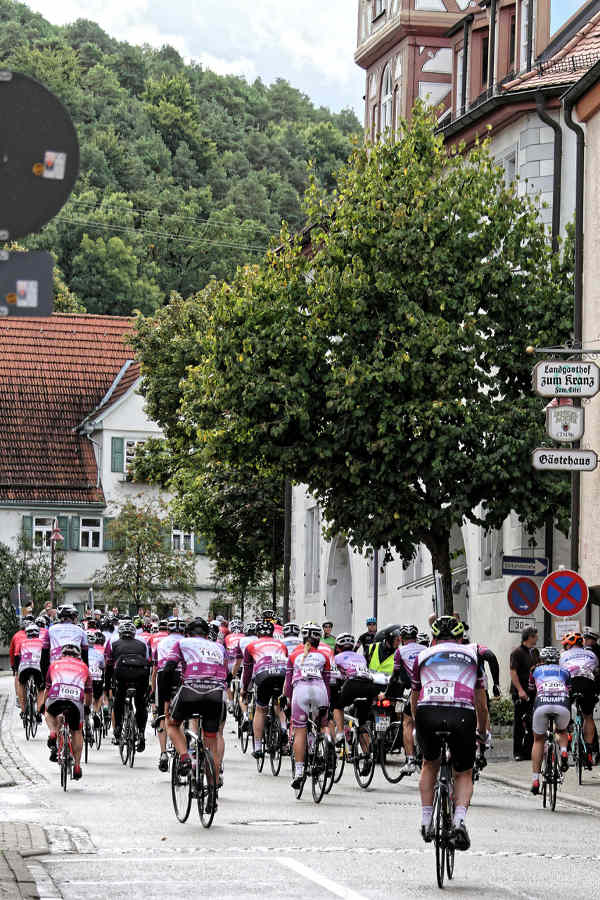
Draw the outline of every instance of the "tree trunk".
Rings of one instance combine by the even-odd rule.
[[[451,566],[450,551],[450,532],[443,535],[432,535],[430,541],[426,541],[426,545],[431,553],[434,572],[438,572],[441,577],[443,599],[442,608],[442,614],[449,615],[453,613],[454,600],[453,599]]]

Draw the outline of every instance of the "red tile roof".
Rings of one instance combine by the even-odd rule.
[[[102,488],[97,486],[97,471],[92,444],[86,437],[74,431],[86,416],[100,404],[125,362],[133,356],[132,349],[126,343],[127,334],[132,330],[132,320],[124,317],[56,314],[48,318],[7,318],[0,321],[0,502],[70,504],[105,503]]]
[[[124,372],[119,372],[112,384],[110,389],[108,398],[101,401],[101,405],[92,412],[87,418],[91,421],[96,420],[122,397],[126,394],[129,389],[133,386],[140,377],[140,364],[132,360],[127,360],[127,367]]]

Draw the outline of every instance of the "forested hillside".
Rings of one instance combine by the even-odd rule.
[[[335,114],[313,106],[309,98],[282,80],[268,87],[258,80],[251,84],[236,76],[219,76],[194,64],[186,65],[178,53],[168,45],[159,50],[115,41],[91,21],[80,20],[66,27],[55,27],[20,3],[0,0],[0,66],[35,76],[59,96],[72,114],[81,143],[81,175],[70,201],[41,234],[26,240],[26,246],[53,250],[67,287],[77,295],[89,312],[125,314],[136,308],[146,313],[165,302],[173,289],[186,297],[205,285],[212,276],[229,279],[239,264],[259,260],[284,217],[293,229],[303,224],[300,200],[308,181],[307,162],[313,160],[319,181],[331,188],[333,171],[349,156],[352,135],[360,132],[359,122],[351,110]]]

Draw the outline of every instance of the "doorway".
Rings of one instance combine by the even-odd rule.
[[[333,634],[352,631],[352,579],[350,555],[348,545],[344,538],[339,536],[334,539],[330,552],[327,581],[326,616],[333,621]]]

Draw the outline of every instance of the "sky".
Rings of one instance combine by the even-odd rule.
[[[356,43],[358,0],[217,0],[83,0],[24,0],[29,7],[39,12],[53,24],[65,24],[79,18],[92,19],[115,38],[137,44],[147,43],[156,47],[171,43],[187,60],[191,59],[220,74],[235,74],[244,76],[251,81],[258,77],[268,84],[280,76],[306,94],[318,105],[324,105],[335,111],[352,106],[362,120],[364,84],[363,71],[352,61]],[[552,0],[552,31],[556,30],[581,5],[577,0]]]

